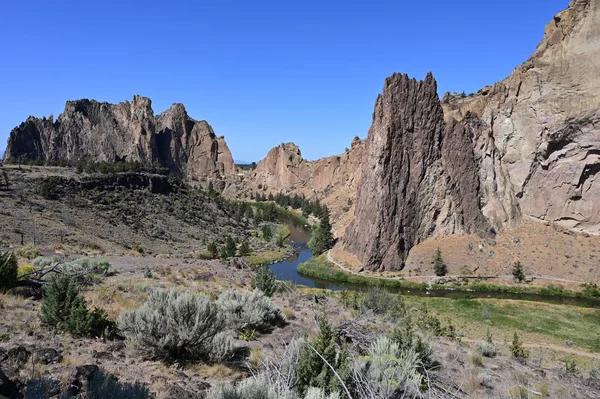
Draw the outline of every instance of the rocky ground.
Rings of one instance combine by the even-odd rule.
[[[402,324],[402,320],[388,315],[379,315],[367,310],[357,311],[346,305],[340,294],[287,286],[274,295],[274,301],[287,319],[285,325],[247,341],[236,339],[236,345],[247,348],[247,353],[254,353],[254,357],[231,363],[210,364],[194,363],[181,368],[146,359],[131,347],[128,341],[75,338],[66,333],[57,333],[41,325],[39,317],[40,300],[4,293],[0,298],[2,313],[0,324],[0,367],[5,377],[0,376],[0,390],[13,383],[20,387],[33,377],[50,376],[62,387],[72,384],[80,385],[99,367],[127,382],[141,381],[161,398],[200,398],[206,388],[226,382],[239,380],[260,369],[260,359],[279,356],[292,338],[315,334],[317,316],[324,313],[335,326],[345,323],[361,326],[373,336],[388,332],[395,326]],[[582,398],[597,398],[600,394],[600,382],[590,370],[600,366],[599,361],[579,362],[578,373],[565,372],[561,356],[550,350],[533,351],[529,362],[523,365],[512,358],[507,347],[498,342],[499,354],[491,358],[478,356],[475,352],[475,344],[466,337],[437,337],[425,330],[422,335],[432,342],[440,366],[432,371],[430,392],[434,397],[485,398],[529,397]],[[84,290],[84,296],[91,305],[104,307],[110,317],[115,318],[122,311],[140,306],[151,287],[176,287],[181,290],[206,293],[214,297],[227,288],[246,290],[250,288],[251,272],[220,261],[188,260],[171,260],[144,257],[114,256],[108,258],[118,274]],[[530,396],[508,396],[519,391]]]

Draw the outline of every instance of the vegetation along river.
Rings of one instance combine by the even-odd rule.
[[[334,290],[348,289],[353,290],[369,290],[371,286],[324,280],[300,274],[297,269],[298,265],[311,259],[313,255],[307,246],[311,234],[310,229],[290,220],[286,223],[290,231],[290,235],[287,240],[296,250],[295,254],[283,261],[269,266],[278,280],[291,282],[295,284],[315,288]],[[570,305],[600,308],[600,301],[595,299],[553,295],[545,295],[526,293],[518,293],[487,291],[461,291],[449,289],[445,290],[432,290],[396,287],[382,287],[393,292],[416,296],[431,297],[466,298],[483,298],[506,299],[527,300]]]

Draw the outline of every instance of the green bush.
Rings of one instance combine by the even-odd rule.
[[[240,256],[246,256],[250,255],[251,251],[247,240],[244,240],[241,244],[238,251]]]
[[[16,281],[18,276],[18,265],[16,257],[13,253],[5,252],[0,252],[0,292],[11,288]]]
[[[85,303],[84,299],[80,296],[76,281],[68,275],[59,274],[52,277],[49,284],[45,290],[41,306],[41,321],[49,326],[68,332],[72,312],[78,312]]]
[[[123,311],[119,318],[119,326],[137,345],[139,350],[152,358],[170,361],[205,360],[221,360],[229,356],[233,348],[231,340],[222,334],[225,324],[225,320],[218,306],[205,295],[201,294],[181,293],[173,289],[169,291],[157,289],[150,294],[146,301],[139,309]]]
[[[439,364],[435,359],[434,352],[432,346],[420,336],[414,332],[412,326],[407,322],[403,327],[399,327],[393,330],[389,338],[398,345],[400,350],[405,351],[411,350],[415,352],[419,361],[417,370],[422,374],[426,376],[426,371],[434,368]]]
[[[496,356],[497,352],[496,348],[494,344],[486,341],[481,341],[476,343],[476,350],[482,355],[486,357],[492,357]]]
[[[228,290],[224,291],[219,297],[216,302],[226,321],[227,326],[236,330],[241,331],[245,329],[253,329],[262,332],[270,330],[272,327],[282,322],[283,318],[279,310],[268,296],[258,289],[251,292],[247,292]]]
[[[77,337],[99,337],[103,336],[112,340],[115,330],[115,325],[114,321],[109,320],[104,310],[100,308],[95,308],[90,312],[86,302],[79,292],[76,281],[69,275],[58,274],[52,277],[49,284],[44,293],[41,309],[41,318],[44,323],[59,330],[66,331]]]
[[[510,347],[510,350],[513,356],[523,363],[527,360],[529,354],[527,350],[523,348],[522,343],[518,334],[515,332],[514,334],[512,343]]]
[[[252,288],[261,290],[264,294],[270,297],[276,292],[277,288],[277,284],[275,276],[271,269],[267,266],[261,266],[256,272],[253,279],[252,284]]]
[[[315,339],[307,342],[304,346],[297,366],[296,377],[297,382],[296,389],[302,394],[306,394],[309,388],[314,387],[323,389],[326,393],[339,392],[342,388],[340,381],[331,368],[335,369],[346,386],[350,383],[350,369],[348,359],[348,354],[345,347],[340,347],[337,343],[337,338],[335,330],[325,317],[321,317],[319,321],[319,333]],[[329,367],[321,357],[321,355],[329,363]]]
[[[263,238],[268,241],[272,238],[272,231],[269,225],[264,225],[261,230]]]
[[[329,215],[327,212],[321,217],[319,226],[313,230],[311,237],[307,245],[313,254],[316,255],[323,253],[333,247],[334,239],[332,231],[332,227],[330,223]]]

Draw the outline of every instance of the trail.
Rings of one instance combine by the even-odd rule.
[[[552,344],[525,343],[521,345],[526,348],[535,349],[545,349],[554,350],[580,356],[591,357],[600,360],[600,354],[596,353],[589,352],[575,348]],[[478,340],[466,338],[461,338],[461,341],[471,343],[476,343],[482,340]]]
[[[355,275],[386,280],[406,280],[429,279],[436,279],[441,277],[434,275],[409,276],[399,277],[393,277],[373,276],[357,272],[346,267],[340,262],[335,259],[331,253],[331,249],[327,251],[327,260],[346,272]],[[548,276],[529,276],[535,279],[539,279],[544,280],[558,282],[582,284],[585,282],[581,281],[573,280]],[[489,279],[500,279],[513,278],[513,275],[499,275],[497,276],[482,276],[482,278]],[[466,278],[473,279],[475,276],[459,275],[447,275],[443,278]]]

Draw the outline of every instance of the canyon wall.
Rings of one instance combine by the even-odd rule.
[[[198,121],[190,118],[182,104],[175,104],[162,114],[155,116],[151,106],[151,99],[135,95],[131,103],[127,101],[117,104],[87,100],[68,101],[63,112],[57,119],[30,117],[11,131],[4,156],[5,161],[12,159],[27,159],[53,163],[64,161],[73,163],[81,160],[114,162],[137,161],[143,164],[158,162],[191,180],[222,177],[235,174],[237,170],[230,152],[224,140],[216,136],[211,126],[205,121]]]

